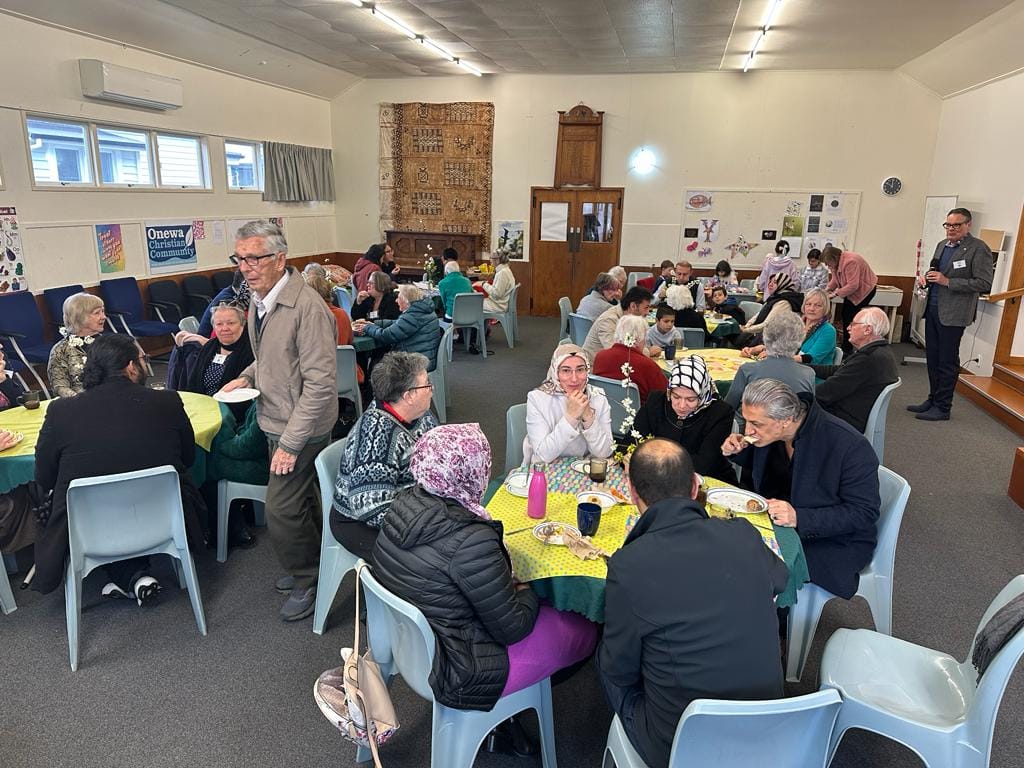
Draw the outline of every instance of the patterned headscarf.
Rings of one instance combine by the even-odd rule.
[[[455,500],[472,513],[488,521],[492,517],[480,503],[490,478],[491,462],[491,448],[478,423],[441,425],[429,431],[418,439],[413,449],[410,464],[410,471],[416,482],[428,492],[438,497]]]
[[[684,387],[693,391],[699,398],[697,407],[685,418],[689,419],[712,403],[715,397],[715,386],[704,359],[697,354],[676,361],[672,369],[669,380],[669,390],[679,387]]]
[[[561,344],[556,349],[553,354],[547,377],[537,389],[549,395],[566,393],[558,381],[558,368],[568,357],[579,356],[586,364],[588,375],[591,369],[590,361],[586,352],[580,347],[574,344]]]
[[[775,275],[775,293],[780,293],[788,290],[792,290],[794,283],[792,277],[786,273],[779,273]]]

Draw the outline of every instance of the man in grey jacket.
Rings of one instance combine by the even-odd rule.
[[[994,268],[992,252],[984,242],[970,235],[972,214],[967,208],[954,208],[949,212],[943,225],[947,238],[937,245],[930,267],[924,278],[929,290],[925,318],[926,355],[930,389],[928,399],[921,404],[907,406],[907,410],[917,414],[916,419],[928,421],[944,421],[949,419],[953,395],[959,370],[959,356],[960,344],[965,328],[975,320],[979,295],[991,290]]]
[[[328,443],[337,418],[336,355],[337,326],[323,299],[305,283],[298,271],[287,265],[287,243],[279,226],[261,219],[247,223],[237,231],[233,260],[239,267],[253,293],[247,326],[256,360],[240,376],[224,386],[222,392],[252,386],[261,392],[257,402],[259,427],[267,434],[271,459],[266,501],[268,531],[280,562],[287,573],[276,585],[279,592],[290,594],[279,614],[284,621],[297,621],[314,611],[322,523],[314,464],[315,457]]]

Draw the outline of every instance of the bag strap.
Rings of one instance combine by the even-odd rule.
[[[360,703],[366,723],[367,735],[371,753],[375,768],[382,768],[377,747],[375,729],[375,725],[361,689],[357,683],[355,694]],[[359,651],[360,643],[360,606],[361,576],[363,569],[368,567],[365,562],[358,564],[356,571],[355,600],[354,639],[353,654],[357,660],[360,655]],[[356,668],[358,674],[358,664]]]
[[[360,650],[360,610],[361,576],[362,570],[368,566],[363,562],[356,567],[355,594],[354,640],[353,652],[358,658]]]

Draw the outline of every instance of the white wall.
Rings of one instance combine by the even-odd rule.
[[[929,189],[932,194],[959,194],[960,203],[972,210],[974,234],[982,228],[1004,230],[1010,235],[1007,253],[1000,256],[993,287],[993,293],[1005,289],[1024,196],[1024,155],[1021,151],[1020,127],[1024,121],[1024,74],[1019,74],[948,99],[943,104]],[[963,363],[968,369],[986,375],[990,373],[1003,305],[980,303],[978,322],[967,330],[961,346],[961,361],[980,356],[980,364]],[[1024,334],[1018,328],[1012,354],[1024,356]],[[942,232],[936,232],[933,245],[942,239]]]
[[[377,183],[379,102],[479,100],[496,103],[492,209],[494,219],[529,220],[529,187],[552,185],[558,110],[567,110],[580,101],[604,113],[603,185],[625,187],[622,262],[646,265],[677,254],[684,188],[709,187],[803,189],[811,191],[863,190],[856,245],[882,275],[911,275],[914,271],[914,247],[919,234],[940,109],[940,99],[909,78],[895,72],[752,72],[745,75],[733,73],[596,76],[495,76],[361,81],[332,102],[332,126],[338,186],[338,248],[360,251],[380,237]],[[641,144],[656,150],[660,166],[647,177],[637,177],[628,170],[628,158]],[[885,198],[878,189],[882,180],[893,173],[904,179],[904,191],[895,199]]]
[[[129,275],[146,276],[142,222],[151,219],[230,219],[283,215],[292,254],[299,255],[335,250],[336,227],[333,203],[297,204],[263,203],[259,194],[227,192],[222,137],[267,140],[326,147],[331,145],[330,106],[327,101],[9,16],[0,16],[0,71],[8,73],[0,82],[0,159],[5,189],[0,190],[0,206],[16,206],[23,235],[27,276],[31,291],[77,282],[94,285],[99,279],[93,223],[122,223]],[[208,134],[213,191],[164,191],[32,190],[22,111]],[[94,58],[179,79],[184,83],[185,107],[167,113],[87,101],[80,94],[77,59]],[[232,242],[216,247],[208,234],[208,240],[199,241],[199,269],[226,265]]]

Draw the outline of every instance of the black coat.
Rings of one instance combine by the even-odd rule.
[[[701,505],[687,498],[667,498],[646,509],[622,547],[609,559],[606,587],[604,636],[597,656],[600,675],[611,700],[624,701],[632,710],[634,738],[651,768],[665,767],[680,715],[692,700],[700,698],[751,700],[778,698],[783,695],[783,677],[778,638],[778,623],[773,597],[784,589],[789,575],[785,564],[765,546],[758,531],[744,520],[709,519]]]
[[[436,651],[429,682],[438,701],[451,708],[489,711],[498,700],[507,681],[509,669],[507,647],[525,638],[532,630],[540,607],[533,590],[514,590],[510,560],[502,542],[502,524],[477,517],[456,502],[435,497],[416,485],[397,493],[385,518],[373,553],[374,575],[385,587],[420,608],[436,635]]]
[[[703,315],[693,308],[685,308],[676,311],[675,324],[675,328],[692,328],[704,331],[706,337],[710,337]]]
[[[858,431],[863,432],[870,412],[878,396],[884,388],[898,380],[897,365],[888,342],[883,339],[865,345],[844,359],[840,366],[811,366],[817,376],[825,380],[816,387],[815,397],[819,405],[826,411],[849,423]]]
[[[668,439],[681,445],[691,455],[696,472],[730,483],[736,483],[735,472],[730,462],[721,452],[721,446],[733,429],[734,409],[721,399],[715,399],[704,409],[688,419],[680,421],[672,409],[667,391],[655,391],[650,393],[646,402],[637,412],[634,423],[635,429],[643,435]]]
[[[792,482],[789,501],[796,511],[797,527],[807,561],[811,581],[837,595],[848,599],[856,593],[860,572],[873,556],[877,538],[876,523],[880,510],[880,501],[877,457],[870,443],[849,424],[822,410],[808,393],[800,393],[799,398],[808,404],[808,411],[795,437],[792,464]],[[739,464],[752,469],[755,491],[764,487],[770,447],[751,446],[732,458]]]
[[[185,518],[191,541],[195,542],[198,494],[187,475],[187,468],[193,463],[196,449],[193,430],[177,392],[146,389],[120,376],[72,397],[51,401],[36,445],[35,480],[46,490],[54,489],[52,513],[36,544],[37,573],[32,583],[33,589],[46,593],[60,586],[68,548],[66,501],[68,487],[73,479],[125,472],[165,465],[173,465],[183,480],[183,501],[186,506]]]
[[[377,319],[387,319],[392,320],[397,319],[401,312],[398,306],[396,297],[393,292],[388,292],[383,295],[378,310],[378,315]],[[351,314],[352,320],[365,319],[369,319],[369,314],[373,310],[374,300],[372,295],[360,303],[353,304]]]

